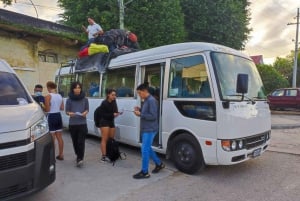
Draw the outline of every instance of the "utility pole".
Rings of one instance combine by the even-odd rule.
[[[132,2],[134,0],[131,0],[124,4],[123,0],[118,0],[119,6],[119,17],[120,29],[124,29],[124,23],[125,9],[126,5]]]
[[[295,49],[294,61],[293,74],[293,78],[292,87],[296,87],[297,75],[297,68],[298,52],[298,38],[299,22],[299,7],[297,10],[297,23],[288,23],[288,25],[292,25],[296,24],[296,32]]]
[[[123,0],[118,0],[119,6],[119,17],[120,29],[124,29],[124,21],[125,9]]]

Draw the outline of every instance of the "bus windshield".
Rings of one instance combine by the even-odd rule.
[[[229,54],[217,52],[213,52],[211,55],[214,66],[214,70],[216,75],[218,86],[220,93],[220,99],[222,100],[237,101],[241,100],[242,94],[236,93],[237,77],[238,74],[248,74],[248,93],[244,94],[246,98],[253,100],[265,100],[266,98],[265,91],[259,74],[254,63],[248,59],[236,56]]]

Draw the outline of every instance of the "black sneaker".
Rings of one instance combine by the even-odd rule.
[[[133,175],[133,178],[136,179],[143,179],[151,177],[149,176],[151,175],[147,173],[149,172],[145,173],[142,171],[138,172],[137,174]]]
[[[152,173],[157,173],[164,168],[165,168],[165,164],[163,164],[162,161],[160,165],[156,165],[155,167],[152,171]]]

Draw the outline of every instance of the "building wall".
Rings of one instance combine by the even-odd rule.
[[[55,39],[51,40],[39,37],[27,36],[14,33],[10,33],[2,30],[0,30],[0,57],[8,62],[13,68],[27,87],[31,93],[32,92],[35,84],[41,84],[45,87],[46,82],[50,80],[54,81],[55,75],[56,70],[60,67],[60,63],[75,58],[79,49],[79,47],[75,45],[67,45],[62,42],[56,42],[60,39]],[[42,58],[39,57],[39,53],[43,55],[57,55],[57,60],[55,61],[46,62],[41,60]],[[48,93],[47,92],[46,88],[44,88],[44,94]]]

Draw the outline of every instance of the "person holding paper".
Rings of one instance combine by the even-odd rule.
[[[86,117],[89,111],[89,104],[88,100],[85,96],[85,94],[82,90],[82,84],[79,82],[73,82],[71,85],[70,94],[69,92],[69,97],[66,102],[66,114],[70,116],[69,121],[69,129],[71,136],[73,144],[74,151],[76,155],[76,163],[77,167],[81,167],[83,164],[84,155],[85,151],[85,138],[87,134],[88,131],[87,126],[87,122]]]

